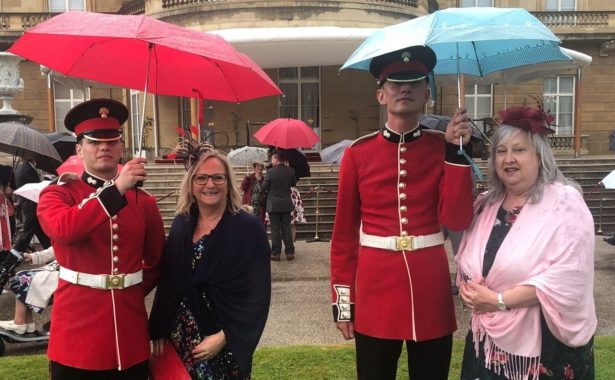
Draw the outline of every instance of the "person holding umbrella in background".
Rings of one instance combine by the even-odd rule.
[[[372,58],[370,72],[379,80],[375,98],[387,111],[387,121],[381,130],[358,139],[346,149],[340,169],[336,215],[331,245],[331,285],[333,314],[336,325],[346,339],[355,339],[358,379],[396,379],[397,363],[405,340],[408,353],[408,369],[410,379],[447,380],[452,348],[452,334],[456,329],[454,306],[450,285],[450,274],[440,224],[457,231],[469,227],[472,217],[472,184],[470,166],[458,152],[460,139],[466,145],[472,136],[465,109],[458,109],[444,133],[430,130],[419,123],[419,119],[429,98],[428,75],[436,64],[435,54],[429,47],[416,46]]]
[[[118,164],[123,153],[122,124],[128,119],[128,110],[122,103],[109,99],[95,99],[79,104],[69,111],[64,122],[66,127],[77,135],[76,153],[83,161],[85,169],[80,178],[61,185],[54,183],[44,189],[39,197],[38,212],[41,225],[51,238],[56,258],[60,266],[59,283],[55,292],[48,355],[50,362],[50,376],[52,380],[93,378],[116,379],[147,379],[150,349],[144,298],[158,282],[160,261],[164,242],[164,229],[162,219],[154,198],[140,188],[135,188],[137,182],[146,180],[145,159],[136,157],[126,163],[118,174]]]

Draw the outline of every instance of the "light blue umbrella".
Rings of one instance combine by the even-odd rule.
[[[420,45],[427,46],[433,49],[437,57],[437,63],[434,69],[436,75],[462,74],[483,77],[492,73],[521,66],[547,62],[568,61],[573,60],[560,49],[560,40],[544,25],[526,10],[519,8],[476,8],[450,8],[381,29],[375,32],[357,48],[344,64],[340,70],[350,68],[368,70],[372,58],[408,47]]]

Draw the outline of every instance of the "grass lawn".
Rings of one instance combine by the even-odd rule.
[[[258,349],[254,357],[253,380],[283,379],[336,380],[355,379],[354,350],[352,345],[327,345],[325,346],[300,346],[265,348]],[[30,356],[8,357],[0,358],[0,379],[27,379],[32,380],[47,379],[47,361],[44,355],[32,355]],[[615,380],[615,337],[597,337],[595,341],[596,373],[596,380]],[[454,350],[449,379],[458,379],[460,369],[463,345],[462,340],[455,340]],[[398,373],[398,379],[406,379],[407,369],[405,355],[402,356]]]

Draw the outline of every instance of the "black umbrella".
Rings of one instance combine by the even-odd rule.
[[[69,157],[75,153],[76,138],[72,135],[68,133],[54,132],[52,133],[46,133],[45,136],[50,140],[62,159],[63,162]]]
[[[285,158],[289,162],[289,166],[293,167],[295,170],[295,176],[297,180],[304,177],[310,177],[311,175],[310,168],[307,157],[300,151],[296,149],[284,149],[280,151],[282,151]]]
[[[11,155],[29,160],[33,160],[38,168],[51,173],[55,173],[55,169],[63,162],[61,158],[49,139],[36,129],[27,125],[15,122],[0,123],[0,151]]]

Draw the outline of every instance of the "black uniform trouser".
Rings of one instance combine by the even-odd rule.
[[[50,360],[49,367],[51,380],[147,380],[149,373],[149,362],[146,360],[122,371],[114,370],[103,370],[97,371],[91,370],[87,370],[66,366]]]
[[[380,339],[361,334],[355,331],[357,374],[359,380],[396,380],[397,366],[404,340]],[[439,338],[420,342],[406,341],[406,346],[408,354],[408,378],[412,380],[447,380],[448,376],[452,351],[453,339],[452,334]]]
[[[36,235],[43,248],[46,249],[50,247],[51,243],[49,237],[44,232],[40,225],[36,210],[37,210],[37,204],[29,200],[22,200],[21,207],[22,219],[23,223],[21,228],[17,233],[12,247],[19,252],[23,252],[27,250],[30,244],[32,237]]]

